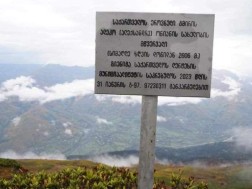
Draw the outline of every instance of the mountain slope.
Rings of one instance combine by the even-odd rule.
[[[93,95],[93,84],[94,68],[68,67],[53,65],[42,66],[20,65],[20,70],[13,70],[13,65],[0,67],[0,72],[9,72],[1,77],[0,100],[0,153],[11,150],[21,153],[31,151],[35,153],[62,153],[66,155],[87,155],[104,153],[112,151],[138,150],[140,132],[141,98],[136,96],[98,95]],[[252,81],[250,78],[241,78],[233,73],[222,70],[213,70],[212,96],[210,99],[190,98],[159,97],[157,132],[157,148],[164,149],[170,147],[184,147],[223,141],[233,136],[240,136],[238,132],[251,131],[252,93],[251,85]],[[246,142],[243,142],[242,147],[247,149]]]

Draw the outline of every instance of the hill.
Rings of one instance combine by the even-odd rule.
[[[179,174],[179,170],[183,171],[182,175],[184,179],[191,177],[193,177],[197,182],[204,181],[208,183],[209,189],[250,189],[252,186],[251,178],[252,174],[252,165],[250,164],[222,166],[208,166],[210,167],[202,166],[197,167],[193,166],[188,166],[164,165],[156,164],[155,169],[156,171],[154,175],[156,181],[160,181],[164,180],[169,186],[172,177],[172,173]],[[84,160],[78,161],[73,161],[37,160],[17,160],[17,163],[24,169],[28,170],[29,173],[35,174],[42,171],[43,175],[46,173],[56,173],[61,171],[67,168],[67,170],[74,169],[78,167],[83,168],[85,167],[90,168],[94,168],[98,165],[89,161]],[[6,174],[11,175],[11,169],[4,168]],[[135,166],[129,169],[132,170],[137,170]],[[0,174],[0,178],[4,178],[1,176]],[[1,166],[0,168],[2,170],[3,170]]]
[[[137,151],[139,147],[141,104],[141,98],[137,96],[93,95],[93,84],[94,68],[70,67],[55,65],[0,65],[0,72],[5,74],[0,74],[0,156],[4,157],[13,154],[21,157],[32,153],[38,156],[57,154],[62,156],[81,155],[94,155],[116,151]],[[157,156],[163,157],[163,153],[171,148],[178,148],[179,157],[174,154],[174,158],[191,157],[190,153],[201,159],[202,154],[213,158],[221,144],[212,149],[210,144],[216,144],[229,140],[233,141],[232,149],[229,145],[221,150],[223,154],[227,150],[226,154],[238,149],[247,153],[251,152],[251,134],[252,90],[251,86],[252,78],[242,77],[225,70],[213,70],[211,99],[159,97],[157,136]],[[201,150],[189,151],[185,149],[192,146],[202,146]],[[184,155],[180,150],[189,153]]]
[[[243,151],[242,149],[236,148],[234,142],[217,142],[219,143],[205,144],[196,146],[177,148],[164,148],[156,147],[156,163],[166,164],[187,165],[199,164],[204,165],[212,165],[233,164],[237,164],[245,162],[251,162],[252,151]],[[138,156],[139,152],[136,150],[126,150],[122,151],[117,151],[105,153],[100,154],[92,156],[87,155],[85,156],[77,155],[73,155],[67,156],[67,159],[72,160],[76,160],[87,159],[98,162],[106,163],[110,165],[117,165],[117,161],[120,162],[125,162],[125,165],[130,165],[133,163],[138,163]]]

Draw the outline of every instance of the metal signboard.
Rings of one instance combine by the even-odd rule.
[[[96,12],[96,53],[95,76],[95,94],[139,95],[171,96],[182,97],[210,97],[213,47],[214,23],[214,15],[206,14],[177,14],[155,13],[133,13],[111,12]]]

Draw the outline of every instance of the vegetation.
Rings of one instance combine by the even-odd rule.
[[[104,166],[98,166],[92,169],[83,168],[65,169],[61,171],[53,173],[47,173],[44,171],[34,174],[14,174],[12,178],[8,180],[6,179],[0,180],[0,188],[5,189],[14,189],[19,188],[26,189],[39,189],[43,188],[52,189],[62,189],[60,188],[68,189],[66,188],[73,189],[104,189],[108,188],[109,189],[116,188],[120,189],[127,188],[136,188],[136,175],[128,169],[118,168],[114,168],[116,167],[110,169]]]
[[[81,188],[89,189],[98,188],[131,189],[136,189],[137,185],[137,180],[136,167],[128,168],[119,168],[111,167],[84,160],[72,161],[42,160],[11,160],[1,159],[0,174],[0,189],[23,189],[28,188],[30,189],[37,188],[41,189],[46,188],[62,189]],[[155,183],[152,189],[235,189],[252,189],[252,164],[240,165],[206,166],[200,165],[194,167],[190,166],[167,165],[155,164]],[[14,167],[20,167],[17,169]]]
[[[137,189],[137,172],[128,168],[122,168],[110,167],[102,165],[98,165],[90,169],[86,167],[68,168],[54,172],[41,171],[37,173],[20,172],[13,174],[11,178],[7,179],[0,179],[0,189],[40,189],[44,188],[49,189],[111,189]],[[191,177],[187,179],[182,178],[182,170],[179,175],[172,174],[171,181],[169,186],[163,181],[155,181],[153,188],[154,189],[208,189],[207,185],[203,183],[195,184],[194,180],[195,179]],[[12,162],[15,163],[14,159]],[[19,168],[22,170],[23,168]]]
[[[0,168],[3,167],[8,167],[12,168],[17,169],[21,168],[21,166],[17,161],[9,159],[6,159],[0,158]]]

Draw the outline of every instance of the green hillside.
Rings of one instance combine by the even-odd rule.
[[[208,184],[209,189],[252,189],[252,182],[250,178],[252,177],[252,164],[238,165],[231,165],[213,166],[207,167],[202,165],[194,166],[189,166],[167,165],[155,164],[155,183],[163,183],[163,180],[166,186],[171,186],[174,179],[173,172],[177,176],[182,172],[182,180],[194,179],[195,185],[199,185],[202,181]],[[0,163],[0,178],[10,179],[13,178],[13,174],[30,174],[34,175],[38,174],[49,174],[60,173],[70,171],[83,171],[83,169],[92,169],[94,175],[98,167],[105,167],[106,171],[117,171],[121,169],[111,168],[113,167],[103,166],[99,165],[90,161],[83,160],[75,161],[68,161],[46,160],[19,160],[15,161],[9,160],[11,161],[7,161],[7,166]],[[129,169],[123,169],[126,171],[131,171],[132,174],[136,171],[137,167],[133,167]],[[26,173],[19,173],[19,165],[24,170],[29,171]],[[4,162],[2,158],[0,162]]]
[[[93,78],[94,68],[69,67],[54,65],[37,66],[21,65],[14,69],[15,65],[4,65],[0,70],[4,74],[0,76],[0,96],[3,95],[0,100],[0,157],[12,157],[4,155],[10,151],[19,155],[20,159],[25,154],[33,153],[37,155],[46,154],[60,154],[64,156],[83,156],[98,155],[115,151],[134,151],[139,150],[141,106],[141,98],[128,96],[95,95],[91,93],[83,94],[78,92],[85,89],[85,84],[91,83],[81,82],[76,85],[75,80],[84,80]],[[250,141],[243,141],[251,139],[252,105],[252,98],[251,78],[241,78],[232,72],[221,70],[213,70],[212,95],[211,99],[203,99],[193,98],[187,99],[181,98],[177,99],[170,97],[159,97],[156,145],[158,158],[166,159],[176,161],[183,161],[204,160],[225,162],[229,160],[234,161],[244,161],[251,160],[251,148]],[[78,90],[66,98],[56,98],[63,93],[67,93],[73,88]],[[51,100],[46,103],[39,101],[40,93],[55,100]],[[14,83],[20,90],[12,91]],[[232,141],[234,145],[226,144],[220,142]],[[20,94],[24,95],[25,98],[21,99]],[[67,86],[67,91],[61,90]],[[185,159],[180,160],[180,156]],[[174,157],[168,157],[168,154]],[[175,153],[168,153],[170,151]],[[178,153],[183,155],[176,155]]]

